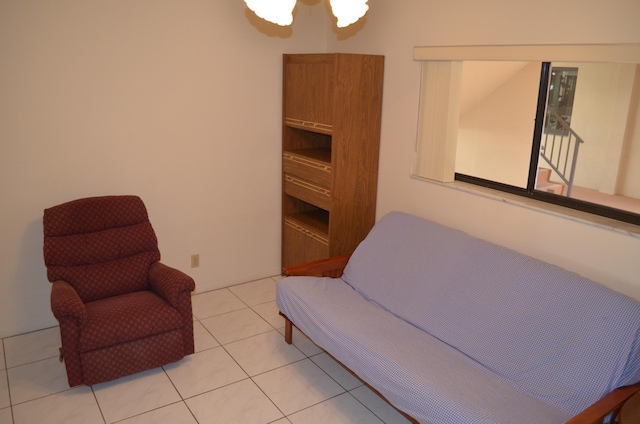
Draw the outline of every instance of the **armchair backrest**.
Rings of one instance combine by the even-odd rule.
[[[75,200],[45,210],[43,219],[44,235],[44,259],[47,270],[47,276],[50,282],[61,280],[66,281],[76,290],[83,302],[87,302],[121,294],[148,289],[148,275],[151,264],[161,259],[156,236],[149,220],[145,205],[138,196],[106,196]]]

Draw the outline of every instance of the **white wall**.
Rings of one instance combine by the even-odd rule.
[[[42,257],[42,209],[80,197],[113,194],[138,194],[144,199],[159,240],[163,261],[192,275],[200,292],[279,273],[280,243],[281,70],[282,52],[325,52],[325,33],[329,22],[324,8],[299,4],[294,27],[278,30],[246,10],[243,0],[121,0],[90,2],[79,0],[0,0],[0,255],[0,338],[57,324],[48,306],[50,289]],[[200,253],[200,268],[190,270],[190,254]]]
[[[592,0],[517,2],[509,0],[389,1],[371,0],[367,18],[345,30],[329,29],[326,7],[315,0],[299,0],[293,27],[277,31],[253,17],[241,0],[149,0],[94,2],[59,0],[55,2],[0,0],[0,337],[55,325],[49,306],[49,288],[42,259],[42,211],[46,207],[79,197],[107,194],[134,193],[143,196],[159,238],[164,262],[191,273],[201,292],[279,272],[281,53],[336,51],[385,54],[386,63],[378,217],[394,208],[419,214],[575,270],[640,297],[640,239],[481,198],[409,178],[414,157],[420,66],[411,59],[414,45],[640,42],[637,20],[640,4],[635,0]],[[189,269],[189,255],[200,252],[201,268]]]
[[[391,210],[404,210],[462,229],[472,234],[562,266],[594,279],[640,299],[640,237],[617,232],[410,178],[411,167],[414,160],[420,75],[420,65],[412,60],[413,46],[444,45],[633,43],[640,43],[640,30],[636,22],[640,13],[640,3],[635,0],[618,0],[603,2],[597,0],[560,2],[548,0],[524,3],[507,0],[489,0],[481,2],[469,0],[432,1],[408,0],[397,2],[371,0],[365,24],[356,27],[350,35],[331,40],[327,49],[348,52],[368,52],[386,55],[378,205],[378,217]]]

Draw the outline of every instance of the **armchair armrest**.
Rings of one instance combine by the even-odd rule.
[[[289,266],[282,269],[283,274],[287,276],[310,276],[319,275],[325,277],[331,277],[335,278],[340,277],[351,255],[350,254],[338,256],[298,265]]]
[[[621,387],[612,391],[590,406],[583,411],[566,422],[566,424],[595,424],[603,423],[604,418],[613,412],[615,417],[626,400],[630,398],[634,394],[640,390],[640,382],[633,385]]]
[[[195,288],[195,283],[193,279],[179,270],[169,267],[159,262],[155,262],[151,266],[149,273],[149,283],[152,290],[167,301],[174,307],[179,309],[180,301],[180,295],[183,293],[191,293]]]
[[[53,281],[51,295],[51,308],[54,315],[59,321],[65,318],[69,318],[77,320],[80,325],[86,318],[87,314],[86,308],[76,291],[69,283],[60,280],[58,281]]]

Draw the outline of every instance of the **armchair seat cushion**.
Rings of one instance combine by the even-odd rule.
[[[80,334],[80,351],[84,352],[107,347],[182,328],[183,321],[181,315],[165,301],[152,291],[140,291],[97,300],[86,304],[87,318]]]

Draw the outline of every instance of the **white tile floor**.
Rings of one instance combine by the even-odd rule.
[[[176,363],[107,383],[69,388],[63,364],[57,359],[60,336],[57,327],[3,339],[0,348],[0,424],[74,424],[111,423],[134,424],[209,424],[230,423],[247,424],[384,423],[391,424],[409,422],[300,333],[294,330],[294,345],[287,345],[282,335],[285,324],[275,305],[275,286],[279,276],[195,295],[193,301],[195,340],[195,353]]]

